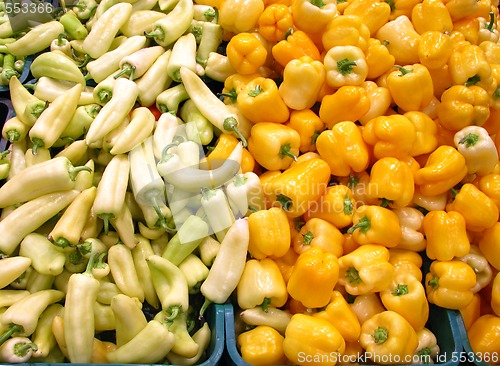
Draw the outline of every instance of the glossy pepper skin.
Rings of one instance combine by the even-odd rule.
[[[395,58],[389,51],[385,42],[380,40],[376,38],[370,37],[368,41],[367,49],[365,52],[365,58],[368,68],[367,80],[374,80],[390,70],[394,66],[395,62]]]
[[[297,1],[293,1],[290,8],[293,18],[294,25],[299,29],[309,34],[317,34],[323,31],[330,21],[338,15],[336,1],[327,0],[319,2],[308,0],[299,0]]]
[[[307,220],[298,233],[292,240],[293,247],[296,252],[300,254],[312,247],[320,247],[323,251],[332,253],[339,258],[343,253],[344,236],[339,229],[329,222],[320,218],[314,218],[314,217]]]
[[[451,32],[453,28],[453,22],[444,2],[441,0],[425,0],[420,3],[415,5],[412,10],[411,19],[415,29],[420,35],[427,31],[437,31],[442,33],[447,32]]]
[[[271,258],[265,258],[260,260],[255,259],[251,259],[247,261],[236,290],[238,305],[243,309],[253,308],[257,306],[262,306],[265,310],[270,306],[277,308],[282,307],[286,303],[288,296],[286,285],[278,266]]]
[[[370,30],[366,24],[365,24],[360,16],[354,15],[339,15],[329,22],[321,37],[323,48],[327,51],[336,46],[353,46],[359,48],[363,53],[366,49],[368,40],[370,37]]]
[[[241,333],[237,338],[237,342],[239,346],[243,360],[253,365],[269,365],[284,364],[286,361],[283,346],[284,337],[275,329],[267,325],[259,325],[248,331]]]
[[[236,101],[237,106],[243,115],[254,124],[261,122],[284,123],[289,119],[290,110],[279,91],[277,84],[273,79],[264,77],[256,77],[245,85],[238,94]]]
[[[326,320],[299,313],[293,315],[287,328],[283,345],[285,354],[288,360],[296,364],[300,364],[301,355],[313,355],[325,358],[328,355],[340,355],[344,353],[345,349],[345,341],[335,326]],[[301,364],[312,364],[320,366],[335,365],[337,360],[334,358],[329,362],[309,362]]]
[[[338,88],[347,85],[353,86],[360,85],[365,81],[368,73],[368,69],[364,53],[360,47],[349,45],[340,45],[331,47],[325,54],[323,62],[325,66],[326,74],[326,81],[329,86],[333,88]]]
[[[397,215],[390,209],[385,207],[374,205],[362,205],[355,210],[353,217],[353,225],[348,229],[348,233],[352,233],[354,241],[361,245],[380,245],[388,248],[397,246],[401,240],[402,236],[401,227]]]
[[[315,44],[305,31],[295,30],[290,33],[285,35],[285,38],[274,45],[271,50],[273,57],[280,66],[285,67],[288,62],[294,59],[297,59],[303,56],[308,56],[315,60],[321,60],[320,52]]]
[[[373,148],[373,156],[378,159],[389,156],[402,159],[408,155],[416,138],[416,133],[415,128],[411,121],[403,115],[399,114],[393,114],[376,117],[366,123],[362,133],[363,138],[366,143]]]
[[[484,230],[478,240],[478,245],[480,250],[489,262],[496,270],[500,270],[500,259],[498,255],[498,251],[500,247],[500,240],[499,242],[500,235],[500,222],[496,222],[491,228]]]
[[[462,214],[456,211],[448,211],[436,210],[428,213],[424,218],[423,224],[424,230],[427,240],[426,253],[429,258],[434,260],[447,261],[452,260],[455,256],[460,257],[468,253],[470,248],[470,242],[467,235],[465,219]]]
[[[420,192],[426,196],[435,196],[446,192],[460,182],[467,175],[467,168],[465,158],[454,147],[446,145],[440,145],[429,156],[424,166],[417,170],[414,174],[414,180]]]
[[[339,272],[339,265],[337,257],[332,253],[323,251],[320,247],[311,247],[299,255],[298,259],[293,268],[287,286],[288,292],[292,298],[301,302],[304,306],[312,308],[322,307],[328,304],[331,294],[338,280]]]
[[[258,259],[263,259],[269,256],[280,257],[284,256],[290,248],[291,243],[288,219],[285,211],[278,207],[272,207],[267,210],[260,210],[252,213],[248,218],[248,223],[250,234],[250,238],[248,250],[252,257]]]
[[[391,282],[394,271],[394,267],[389,261],[389,250],[382,245],[368,244],[363,245],[349,253],[339,258],[339,285],[344,286],[347,293],[355,296],[369,294],[381,291],[387,288]]]
[[[336,227],[340,229],[352,225],[353,215],[355,211],[356,203],[352,190],[346,185],[342,184],[327,186],[324,194],[318,199],[318,204],[311,207],[304,215],[305,219],[312,218],[320,218],[331,223]]]
[[[299,149],[300,153],[304,153],[312,151],[316,151],[316,144],[319,134],[325,129],[325,125],[318,115],[311,109],[307,108],[302,110],[297,110],[291,111],[289,121],[285,124],[298,132],[300,136],[301,142]]]
[[[330,170],[327,163],[318,158],[313,158],[293,165],[269,182],[264,192],[267,199],[274,205],[280,205],[290,218],[299,217],[309,210],[319,199],[325,191],[331,176]]]
[[[477,45],[473,44],[469,44],[455,49],[451,55],[448,63],[450,67],[450,70],[454,84],[460,85],[459,84],[468,86],[473,85],[479,82],[485,82],[491,76],[491,68],[482,49]]]
[[[286,35],[293,26],[293,18],[289,7],[281,3],[275,3],[265,7],[265,8],[258,20],[258,31],[268,42],[276,43],[284,39]]]
[[[391,6],[386,2],[381,2],[374,0],[367,1],[359,0],[350,1],[343,13],[343,15],[355,15],[361,18],[362,22],[368,27],[372,36],[378,29],[388,21],[391,13]]]
[[[430,153],[436,149],[438,145],[437,130],[437,126],[435,121],[425,113],[420,111],[411,111],[404,113],[404,116],[409,119],[414,126],[416,133],[416,137],[409,154],[414,157],[424,154]]]
[[[454,197],[453,201],[448,204],[446,208],[447,211],[454,211],[458,212],[463,216],[467,230],[475,232],[481,232],[491,227],[497,222],[499,217],[498,208],[492,199],[490,198],[472,183],[465,183]]]
[[[388,50],[395,58],[395,64],[400,65],[407,65],[414,64],[419,62],[418,53],[418,46],[420,35],[415,29],[409,17],[405,15],[400,15],[391,21],[386,23],[377,30],[374,36],[382,42],[386,42]]]
[[[377,363],[400,363],[404,364],[410,362],[418,344],[418,340],[416,332],[408,321],[396,312],[390,310],[386,310],[373,316],[363,323],[361,329],[360,342],[365,351],[369,353],[373,361]]]
[[[439,69],[447,65],[449,58],[453,51],[452,42],[451,37],[447,34],[436,31],[429,30],[421,34],[421,38],[418,47],[418,52],[420,63],[430,70],[434,70]]]
[[[454,138],[454,144],[457,149],[465,158],[468,170],[468,174],[476,174],[479,176],[483,176],[492,172],[499,162],[497,149],[494,142],[487,129],[480,126],[468,126],[455,133]]]
[[[354,342],[358,341],[360,334],[361,326],[356,314],[340,291],[334,290],[331,295],[330,302],[321,310],[313,314],[314,317],[321,318],[327,320],[333,324],[341,334],[346,342]]]
[[[437,108],[437,113],[440,123],[445,129],[456,132],[465,127],[473,125],[482,126],[487,120],[490,114],[489,105],[489,97],[487,92],[482,88],[476,85],[468,86],[456,84],[452,86],[443,92],[441,96],[441,102]]]
[[[337,123],[319,134],[316,143],[317,150],[321,158],[328,163],[332,175],[339,176],[347,176],[354,172],[361,172],[368,168],[370,161],[370,152],[368,146],[363,139],[361,131],[357,125],[351,121],[344,121]]]
[[[371,101],[368,94],[368,92],[362,85],[350,86],[345,85],[336,89],[334,93],[326,95],[322,98],[319,111],[319,115],[321,119],[330,130],[337,123],[345,121],[355,122],[364,116],[369,110],[371,106]]]
[[[223,28],[232,33],[236,34],[249,31],[253,29],[257,23],[259,17],[262,13],[264,9],[264,2],[261,0],[231,0],[222,2],[219,9],[219,23]]]
[[[233,36],[228,44],[226,49],[228,60],[237,73],[242,74],[253,74],[265,63],[267,56],[267,51],[257,37],[250,33],[244,32]]]
[[[413,176],[410,168],[407,163],[396,158],[390,157],[385,157],[376,161],[372,166],[370,174],[370,180],[368,186],[368,194],[382,201],[382,205],[387,205],[395,207],[405,207],[411,203],[414,195],[414,185]]]
[[[474,352],[481,356],[483,362],[488,360],[492,363],[495,363],[495,359],[500,346],[499,342],[500,330],[500,317],[493,314],[484,314],[477,319],[470,327],[467,332],[471,347]]]

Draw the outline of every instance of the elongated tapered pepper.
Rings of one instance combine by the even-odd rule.
[[[226,105],[219,99],[217,97],[196,73],[184,67],[180,67],[180,73],[182,82],[189,96],[203,115],[216,127],[220,129],[221,131],[236,134],[241,140],[244,148],[246,146],[246,138],[238,128],[238,120],[236,115],[230,111]]]
[[[9,81],[9,93],[13,108],[16,113],[16,115],[22,122],[28,126],[32,126],[38,117],[42,110],[46,108],[45,102],[36,97],[27,90],[19,80],[17,77],[11,77]],[[25,112],[29,105],[30,110],[37,109],[37,115],[26,115]]]
[[[82,87],[85,86],[85,78],[75,62],[65,54],[60,51],[51,51],[43,53],[35,57],[35,58],[30,66],[30,70],[35,78],[48,77],[59,80],[64,80],[74,82],[80,84]]]
[[[239,217],[246,216],[249,210],[253,212],[258,210],[265,209],[265,200],[262,186],[258,177],[258,175],[253,172],[247,172],[243,174],[237,174],[233,180],[226,185],[226,193],[234,216]]]
[[[387,288],[392,280],[394,271],[394,267],[389,261],[389,250],[385,247],[381,245],[371,244],[366,244],[339,258],[339,284],[344,286],[348,294],[355,295],[359,295],[382,291]]]
[[[66,259],[65,254],[57,248],[43,235],[36,233],[30,233],[24,238],[20,244],[19,253],[21,255],[31,259],[33,268],[40,274],[56,276],[63,272]]]
[[[155,21],[165,17],[166,13],[160,11],[149,9],[144,9],[138,10],[134,9],[127,21],[125,23],[120,29],[120,32],[127,37],[138,35],[142,35],[146,32],[150,32]]]
[[[146,33],[146,36],[154,39],[156,43],[164,47],[166,47],[172,44],[189,29],[194,15],[194,5],[192,0],[179,0],[175,6],[167,15],[167,16],[157,20],[154,24],[151,32]]]
[[[104,229],[106,234],[109,230],[108,226],[109,220],[118,215],[125,201],[125,193],[128,186],[130,163],[126,154],[122,154],[118,155],[115,155],[106,167],[102,175],[102,177],[97,187],[96,195],[93,206],[93,209],[96,215],[104,220]]]
[[[186,33],[177,39],[172,47],[172,51],[167,68],[167,73],[172,80],[176,82],[180,82],[180,67],[184,67],[189,69],[195,73],[197,68],[196,55],[197,45],[195,35],[192,33]]]
[[[13,337],[8,340],[0,346],[0,358],[3,362],[14,363],[19,363],[28,362],[33,355],[33,351],[37,350],[37,345],[31,341],[29,337],[16,336],[18,337]]]
[[[139,78],[147,71],[156,60],[159,56],[165,52],[164,48],[160,46],[149,46],[141,49],[133,53],[122,58],[119,63],[120,71],[114,75],[115,79],[123,75],[128,76],[132,80]]]
[[[42,147],[49,148],[57,141],[61,134],[68,125],[77,107],[79,98],[81,93],[81,86],[77,84],[69,90],[58,97],[43,111],[29,131],[29,136],[33,144],[33,153],[36,154],[37,148]]]
[[[249,239],[249,228],[247,219],[237,219],[228,231],[222,242],[217,255],[212,265],[208,276],[201,286],[200,290],[206,300],[204,305],[200,310],[200,316],[202,316],[211,302],[218,303],[224,303],[229,297],[231,293],[235,290],[243,272],[244,264],[246,261]]]
[[[216,236],[219,241],[222,241],[227,232],[234,222],[235,219],[228,200],[228,199],[222,187],[211,189],[202,189],[201,194],[201,204],[207,217],[208,224],[210,225],[210,229]]]
[[[32,293],[9,307],[7,311],[0,315],[0,323],[4,325],[13,324],[20,328],[17,333],[29,336],[35,331],[39,318],[42,313],[50,304],[58,302],[64,297],[64,293],[61,291],[51,289],[47,289]]]
[[[49,47],[51,42],[58,37],[59,34],[64,32],[64,26],[58,21],[53,20],[48,22],[39,24],[30,29],[26,34],[15,41],[6,45],[8,52],[15,56],[24,56],[33,55]]]
[[[83,228],[90,213],[96,194],[96,187],[93,186],[81,192],[67,208],[63,214],[59,219],[49,235],[49,239],[53,241],[58,247],[65,247],[72,244],[75,245],[79,242]]]
[[[123,244],[117,244],[110,247],[108,251],[108,263],[114,280],[121,292],[131,297],[137,297],[142,303],[144,300],[144,291],[141,286],[133,259],[132,253],[130,248]]]
[[[121,134],[109,152],[114,155],[128,153],[146,140],[146,138],[150,136],[154,128],[155,122],[155,117],[148,107],[138,107],[133,109],[130,116],[130,122]]]
[[[72,274],[69,280],[66,294],[64,316],[64,337],[68,353],[68,357],[71,362],[91,362],[95,331],[94,312],[88,310],[93,308],[100,286],[100,282],[92,276],[91,272],[93,267],[95,255],[89,261],[86,270],[82,273],[76,273]],[[76,328],[78,330],[76,335],[75,333]]]
[[[70,121],[64,130],[61,134],[58,140],[54,143],[53,147],[59,147],[67,144],[78,139],[83,136],[88,129],[100,110],[101,106],[95,103],[90,103],[92,104],[81,105],[77,107]]]
[[[363,323],[361,329],[360,342],[363,348],[369,353],[370,357],[373,361],[381,364],[394,362],[394,360],[399,359],[398,363],[403,363],[412,362],[413,355],[418,345],[418,340],[416,332],[408,321],[402,316],[392,310],[387,310],[373,316]],[[400,339],[405,339],[405,342],[400,342]]]
[[[199,345],[194,340],[188,330],[188,312],[182,312],[172,320],[168,311],[159,311],[154,318],[154,319],[159,321],[167,327],[169,331],[173,333],[175,341],[171,349],[172,352],[181,356],[189,358],[196,356],[199,350]]]
[[[4,288],[14,281],[26,271],[31,264],[31,258],[20,256],[16,256],[12,257],[8,257],[0,259],[1,268],[0,273],[0,288]]]
[[[147,320],[136,300],[124,294],[118,294],[112,297],[110,305],[115,317],[116,345],[119,347],[125,344],[132,339],[142,330],[146,327],[148,321]]]
[[[148,107],[154,105],[159,95],[164,91],[168,90],[172,81],[166,72],[172,51],[169,49],[159,56],[140,79],[135,80],[136,84],[139,89],[138,101],[140,105]]]
[[[54,336],[52,332],[52,322],[55,316],[57,316],[61,314],[64,308],[62,304],[56,303],[50,305],[45,309],[41,315],[36,328],[32,336],[33,343],[37,346],[37,350],[34,351],[33,356],[38,359],[43,357],[47,357],[56,345],[56,341]]]
[[[24,123],[16,116],[14,116],[5,121],[2,130],[2,137],[10,142],[13,142],[24,139],[27,135],[29,130],[29,126]]]
[[[425,278],[425,285],[427,296],[429,303],[449,309],[459,309],[468,305],[473,299],[474,295],[471,289],[473,288],[476,282],[476,278],[475,273],[471,266],[459,260],[454,259],[449,261],[444,261],[436,260],[431,263],[430,269]]]

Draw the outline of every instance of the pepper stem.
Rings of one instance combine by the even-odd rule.
[[[35,343],[30,342],[30,343],[21,342],[14,344],[13,350],[14,354],[19,357],[24,357],[28,352],[28,351],[32,350],[36,351],[38,348]]]
[[[476,145],[479,140],[479,135],[472,133],[468,133],[468,134],[459,140],[459,144],[464,144],[466,148],[469,148],[475,145]]]
[[[345,58],[340,60],[337,62],[337,68],[339,72],[343,75],[346,75],[351,73],[354,66],[358,66],[357,65],[356,61],[348,59],[349,58]]]
[[[182,315],[182,307],[178,305],[172,305],[165,311],[166,315],[165,320],[170,321],[168,322],[175,320],[181,313]]]
[[[397,75],[401,77],[405,75],[413,72],[413,70],[411,69],[407,69],[401,66],[397,65],[393,66],[398,69],[401,73],[400,75]]]
[[[212,302],[206,298],[205,298],[204,302],[201,307],[200,309],[199,316],[199,320],[203,320],[205,312]]]
[[[0,336],[0,345],[1,345],[6,341],[13,335],[17,333],[20,333],[24,331],[23,327],[20,325],[14,324],[10,324],[9,327],[10,328],[1,335]]]
[[[128,75],[130,77],[131,72],[135,69],[135,67],[128,63],[123,64],[123,65],[121,70],[113,76],[114,79],[118,79],[120,77],[124,75]]]
[[[108,102],[111,99],[112,95],[112,91],[111,91],[107,89],[101,89],[103,90],[99,90],[97,94],[97,97],[100,103],[104,104]]]
[[[388,333],[387,329],[383,328],[379,326],[374,332],[372,336],[376,344],[380,344],[385,342],[388,338]]]
[[[10,141],[8,142],[13,142],[18,141],[20,137],[20,133],[16,130],[10,130],[6,132],[7,138]]]
[[[353,212],[353,204],[349,196],[346,194],[343,201],[343,211],[345,215],[351,215]]]
[[[271,299],[266,297],[261,305],[261,306],[263,310],[263,311],[267,313],[269,311],[269,307],[271,303]]]
[[[348,279],[350,283],[359,284],[362,282],[361,277],[360,279],[359,273],[357,269],[353,267],[349,267],[346,272],[346,276]]]
[[[278,196],[277,194],[276,200],[278,201],[285,211],[289,211],[291,208],[293,204],[291,199],[285,195],[279,194]]]
[[[85,166],[79,166],[73,167],[75,166],[70,167],[68,171],[69,173],[70,179],[74,181],[79,172],[84,171],[86,171],[90,173],[92,172],[92,169],[90,167],[83,165]]]
[[[290,157],[295,161],[299,160],[298,159],[297,156],[290,151],[291,150],[291,146],[290,143],[285,143],[287,144],[282,145],[279,152],[279,157],[282,158],[286,157],[286,156]]]
[[[390,200],[386,198],[381,198],[381,202],[380,206],[385,208],[388,207],[389,204],[393,202],[393,200]]]
[[[58,247],[63,248],[65,248],[71,245],[71,243],[66,239],[62,237],[61,237],[54,240],[51,242]]]
[[[357,224],[348,229],[347,233],[350,234],[354,232],[358,227],[361,233],[365,233],[370,229],[371,225],[370,218],[369,220],[368,216],[363,216],[365,217],[361,218]]]
[[[233,102],[231,103],[236,103],[238,94],[237,93],[235,88],[233,88],[227,93],[219,93],[218,96],[227,97]]]
[[[439,286],[439,277],[435,275],[433,275],[432,279],[430,279],[427,283],[428,285],[434,289],[437,289]]]
[[[150,32],[145,32],[144,35],[148,38],[156,38],[161,41],[164,37],[165,36],[164,31],[159,27],[157,27]]]
[[[405,295],[409,293],[409,289],[407,284],[398,284],[396,288],[392,291],[392,294],[395,296],[401,296]]]
[[[83,273],[85,274],[92,275],[92,270],[95,266],[97,262],[95,261],[98,260],[99,254],[98,252],[93,252],[90,257],[85,270]]]
[[[314,237],[313,233],[310,231],[308,231],[308,232],[302,235],[304,240],[304,245],[310,245]]]
[[[489,12],[490,19],[489,23],[486,27],[485,29],[490,30],[488,31],[492,32],[494,31],[493,26],[494,28],[495,21],[494,12]]]
[[[86,53],[85,58],[78,66],[79,68],[83,68],[87,66],[87,65],[92,59],[92,57],[87,54]]]
[[[32,138],[33,145],[32,150],[32,154],[36,156],[37,154],[38,148],[44,147],[45,144],[44,143],[42,139],[38,138]]]
[[[112,214],[100,214],[98,215],[104,222],[104,233],[107,234],[108,234],[109,230],[109,221],[115,216]]]
[[[238,121],[233,117],[227,117],[223,122],[223,128],[227,131],[233,131],[238,137],[241,141],[242,142],[242,146],[245,147],[247,146],[247,142],[245,138],[241,133],[237,127],[238,125]]]

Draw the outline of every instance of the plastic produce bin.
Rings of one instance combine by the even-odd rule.
[[[489,366],[490,364],[486,362],[476,355],[471,346],[469,340],[466,328],[464,323],[462,317],[459,312],[456,316],[456,320],[459,330],[461,337],[461,341],[463,345],[463,352],[461,356],[461,360],[463,364],[474,364],[480,366]],[[492,364],[496,364],[500,360],[494,360],[497,362],[492,362]],[[497,354],[495,357],[499,357]]]
[[[462,344],[462,337],[457,319],[459,312],[445,309],[435,306],[431,304],[429,320],[427,326],[436,336],[440,348],[440,352],[436,361],[436,365],[451,366],[459,365],[464,358],[464,354]],[[237,338],[235,324],[235,310],[233,304],[225,304],[225,311],[226,343],[226,361],[229,365],[236,366],[252,366],[243,360],[239,352],[236,339]],[[365,362],[360,364],[367,365]]]

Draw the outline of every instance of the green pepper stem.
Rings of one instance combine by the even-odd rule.
[[[319,8],[323,8],[326,4],[321,0],[310,0],[311,4],[317,6]]]
[[[345,215],[351,215],[353,212],[353,204],[349,196],[347,194],[344,196],[343,205],[343,211]]]
[[[14,324],[10,324],[9,329],[6,331],[1,335],[0,336],[0,345],[1,345],[6,341],[13,335],[17,333],[20,333],[24,331],[23,327],[20,325]]]
[[[92,57],[87,54],[86,53],[85,58],[79,66],[78,64],[79,68],[83,68],[87,66],[87,65],[92,59]]]
[[[434,289],[437,289],[439,286],[439,277],[435,275],[433,275],[432,279],[430,279],[427,283],[428,285]]]
[[[202,305],[200,309],[199,316],[199,320],[203,320],[204,318],[204,314],[207,309],[212,303],[212,301],[211,301],[206,298],[205,297],[204,303]]]
[[[291,146],[290,143],[285,143],[287,144],[282,145],[279,152],[279,157],[282,158],[286,157],[286,156],[290,157],[295,161],[299,160],[298,159],[297,156],[290,151],[291,150]]]
[[[112,91],[108,89],[102,89],[97,92],[97,97],[99,102],[103,104],[107,103],[111,98],[112,96]]]
[[[385,208],[389,206],[389,204],[393,202],[393,200],[390,200],[386,198],[381,198],[381,202],[380,206]]]
[[[392,291],[392,294],[395,296],[401,296],[405,295],[409,293],[409,288],[407,284],[398,284],[396,288]]]
[[[103,220],[104,224],[104,233],[107,234],[108,234],[109,230],[109,223],[110,219],[114,218],[114,215],[112,214],[99,214],[98,217],[99,217]]]
[[[314,237],[313,233],[310,231],[308,231],[308,232],[302,235],[304,240],[304,245],[310,245]]]
[[[85,270],[83,273],[88,275],[92,275],[92,269],[95,267],[96,263],[96,259],[98,258],[99,254],[98,252],[93,252],[90,257]]]
[[[393,66],[398,69],[401,73],[400,75],[397,75],[401,77],[407,74],[412,73],[413,73],[413,70],[407,69],[401,66],[397,65]]]
[[[464,144],[466,148],[469,148],[475,145],[476,145],[479,140],[479,135],[473,133],[469,133],[460,139],[458,143],[460,144]]]
[[[337,68],[339,72],[343,75],[346,75],[351,73],[353,68],[358,65],[357,64],[356,61],[348,59],[349,58],[346,58],[342,59],[337,62]]]
[[[349,267],[346,272],[346,276],[348,279],[350,283],[359,284],[362,282],[361,277],[360,279],[359,273],[357,269],[353,267]]]
[[[233,117],[227,117],[223,122],[223,126],[225,130],[229,131],[233,131],[238,137],[241,140],[243,147],[247,147],[247,141],[243,135],[241,133],[237,127],[238,125],[238,121]]]
[[[282,194],[278,194],[280,195],[277,195],[276,199],[280,204],[285,211],[289,211],[291,208],[293,204],[291,199],[288,197]]]
[[[18,141],[20,137],[20,133],[16,130],[10,130],[6,132],[7,138],[10,141],[8,142],[13,142]]]
[[[92,169],[90,167],[86,166],[75,166],[77,167],[71,166],[68,171],[69,173],[70,179],[74,181],[79,172],[84,171],[86,171],[90,173],[92,172]]]
[[[231,103],[236,103],[238,94],[237,93],[235,88],[233,88],[227,93],[219,93],[218,96],[227,97],[233,102]]]
[[[160,40],[162,40],[163,39],[165,35],[163,30],[159,27],[156,27],[155,29],[150,32],[145,32],[144,35],[148,38],[156,38]]]
[[[32,154],[36,156],[39,148],[44,147],[45,144],[44,143],[42,139],[38,138],[32,138],[33,145],[32,150]]]
[[[370,229],[371,225],[370,218],[369,220],[368,216],[363,216],[365,217],[361,218],[359,222],[348,229],[347,233],[350,234],[354,232],[358,227],[361,233],[365,233]]]
[[[51,242],[58,247],[63,248],[65,248],[71,245],[71,243],[66,239],[62,237],[61,237],[54,240]]]
[[[490,30],[488,31],[492,32],[494,31],[493,26],[494,28],[495,21],[494,12],[489,12],[490,19],[489,23],[486,27],[485,29]]]
[[[183,313],[182,308],[180,305],[172,305],[164,312],[166,313],[165,320],[168,322],[170,322],[174,320]]]
[[[385,342],[388,338],[388,333],[387,329],[383,328],[379,326],[374,332],[372,336],[376,344],[380,344]]]
[[[261,306],[263,310],[263,311],[267,313],[269,311],[269,307],[271,304],[271,299],[266,297],[261,305]]]
[[[130,75],[136,67],[128,63],[125,63],[120,71],[113,76],[114,79],[116,79],[124,75],[128,75],[130,78]]]
[[[39,349],[38,348],[35,343],[29,342],[31,343],[19,342],[14,345],[13,351],[16,356],[20,357],[24,357],[27,353],[28,351],[33,350],[35,351]]]

